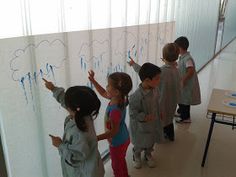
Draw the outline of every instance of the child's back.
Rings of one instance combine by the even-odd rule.
[[[179,103],[187,105],[196,105],[201,103],[200,92],[200,90],[198,78],[196,71],[193,74],[191,78],[186,83],[182,89],[182,92]],[[191,61],[192,64],[195,71],[195,68],[195,63],[192,57],[188,51],[187,53],[179,57],[178,67],[179,69],[180,75],[183,76],[187,73],[187,69],[186,65]]]
[[[179,101],[180,95],[180,74],[176,66],[177,65],[176,60],[178,59],[179,51],[178,47],[176,44],[172,43],[167,43],[163,48],[163,60],[165,63],[161,68],[161,76],[159,88],[160,92],[160,110],[162,118],[162,123],[164,127],[164,132],[167,138],[172,141],[174,140],[174,129],[173,120],[178,101]]]
[[[180,99],[178,105],[179,103],[179,108],[177,111],[180,115],[180,120],[177,120],[177,122],[189,123],[191,122],[190,109],[190,105],[196,105],[201,103],[200,88],[198,80],[198,77],[196,72],[194,60],[190,54],[187,50],[189,46],[189,42],[187,38],[183,36],[181,36],[175,40],[175,42],[178,46],[180,51],[180,55],[178,64],[179,72],[180,70],[181,80],[182,90]]]
[[[84,132],[78,129],[75,122],[68,116],[65,122],[64,132],[62,141],[64,145],[69,144],[68,147],[63,146],[59,146],[58,150],[61,155],[61,163],[62,167],[63,177],[103,177],[104,175],[103,166],[100,155],[97,148],[97,139],[93,123],[93,120],[91,116],[85,117],[85,121],[88,131]],[[71,159],[69,161],[69,155],[71,155]],[[69,150],[65,150],[68,148]],[[72,151],[70,152],[67,151]]]
[[[65,92],[63,88],[59,88],[54,86],[51,82],[47,82],[44,78],[46,87],[53,92],[53,95],[55,98],[69,113],[64,122],[64,129],[63,138],[57,137],[50,135],[52,139],[53,145],[57,147],[61,158],[61,165],[62,169],[63,177],[104,177],[104,169],[103,165],[98,148],[98,144],[93,122],[93,116],[97,116],[100,106],[100,101],[97,97],[94,91],[87,87],[83,86],[79,86],[71,87]]]

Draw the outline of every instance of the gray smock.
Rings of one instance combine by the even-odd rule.
[[[104,171],[104,167],[98,150],[97,139],[93,123],[93,120],[91,116],[86,117],[85,120],[89,131],[84,132],[78,129],[75,122],[71,116],[67,116],[64,123],[64,132],[62,142],[58,147],[59,153],[61,157],[61,165],[62,169],[63,177],[103,177],[105,172]],[[56,87],[53,91],[53,95],[58,102],[65,108],[64,97],[65,93],[63,88]]]
[[[129,103],[130,125],[130,131],[131,141],[134,146],[134,147],[141,148],[151,148],[154,144],[155,142],[160,143],[163,139],[163,127],[162,127],[159,115],[159,92],[158,88],[148,90],[144,90],[140,84],[136,91],[130,96]],[[156,119],[155,120],[146,122],[144,121],[145,117],[150,114],[155,115]],[[138,64],[134,64],[133,66],[135,71],[137,72],[140,70],[140,66]]]
[[[160,111],[162,115],[162,122],[163,126],[166,126],[174,122],[173,121],[173,120],[178,101],[179,101],[181,89],[180,82],[180,74],[178,70],[174,64],[172,65],[166,64],[161,67],[161,77],[159,86],[160,96]]]
[[[190,105],[196,105],[201,103],[200,87],[199,84],[198,77],[196,72],[194,72],[193,77],[188,80],[183,88],[182,87],[181,96],[179,102],[179,104]],[[186,65],[187,61],[191,60],[194,66],[193,66],[195,70],[195,64],[193,59],[189,52],[187,52],[187,53],[179,57],[178,66],[178,68],[180,72],[181,77],[183,77],[187,72],[187,70]]]

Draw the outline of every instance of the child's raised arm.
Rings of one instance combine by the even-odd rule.
[[[89,74],[88,78],[95,87],[96,89],[102,97],[109,99],[110,99],[110,98],[107,93],[105,89],[96,81],[94,77],[95,75],[94,71],[92,70],[91,70],[87,73]]]
[[[141,68],[141,66],[134,61],[130,56],[129,59],[130,57],[130,61],[128,63],[132,68],[133,66],[133,68],[136,73],[140,73],[139,72]]]
[[[48,81],[44,78],[41,79],[45,82],[45,87],[51,91],[55,88],[54,84],[52,82]]]
[[[65,95],[65,91],[64,88],[60,88],[55,86],[52,82],[48,81],[44,78],[42,78],[45,83],[45,87],[49,90],[52,91],[53,95],[54,98],[60,103],[62,107],[66,108],[64,99]]]

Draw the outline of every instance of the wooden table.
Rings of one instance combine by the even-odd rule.
[[[205,147],[205,149],[202,161],[201,166],[204,167],[209,145],[215,121],[217,123],[228,125],[235,126],[236,126],[235,120],[236,112],[236,108],[224,105],[223,102],[224,100],[227,101],[233,100],[236,101],[236,99],[228,96],[226,95],[227,91],[228,93],[233,92],[233,91],[217,89],[213,89],[207,110],[209,111],[207,112],[212,114],[211,119],[210,128],[209,126],[209,131],[206,144]],[[220,118],[216,118],[216,115],[225,116],[226,116],[231,119],[230,120],[230,122],[227,118],[227,120]]]

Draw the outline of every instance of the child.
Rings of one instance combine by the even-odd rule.
[[[182,89],[181,96],[179,102],[179,108],[177,111],[180,115],[180,119],[177,119],[176,122],[181,123],[191,123],[190,112],[190,105],[196,105],[201,103],[200,93],[200,89],[199,85],[198,78],[195,68],[195,64],[193,59],[189,52],[187,50],[189,46],[189,42],[187,38],[183,36],[181,36],[175,40],[175,42],[178,46],[180,51],[180,55],[178,64],[179,72],[180,70]]]
[[[164,133],[165,137],[171,141],[174,141],[175,137],[174,130],[173,120],[175,112],[180,95],[180,75],[178,70],[176,66],[177,66],[176,60],[178,59],[179,51],[178,46],[174,43],[169,43],[164,46],[162,50],[163,56],[163,60],[165,64],[161,67],[161,76],[159,88],[160,92],[160,111],[162,114],[162,123],[164,127]]]
[[[102,134],[97,136],[98,140],[108,139],[109,143],[110,153],[112,165],[113,172],[115,177],[128,177],[128,173],[127,166],[125,158],[127,149],[130,142],[128,130],[125,122],[126,112],[126,108],[128,101],[128,94],[132,88],[132,81],[129,75],[125,73],[121,72],[116,72],[109,75],[108,80],[108,84],[106,90],[102,87],[97,82],[94,78],[94,72],[90,70],[89,75],[89,79],[94,85],[97,91],[104,97],[110,100],[106,110],[105,117],[105,125],[106,131]]]
[[[104,177],[104,169],[99,152],[98,153],[97,140],[96,135],[93,123],[93,117],[96,117],[99,112],[100,106],[100,101],[94,91],[89,88],[85,86],[77,86],[71,87],[64,92],[64,89],[56,87],[50,82],[44,79],[46,88],[47,88],[53,92],[53,95],[56,99],[69,113],[65,120],[64,127],[64,131],[63,140],[62,138],[51,135],[53,145],[58,148],[61,158],[61,162],[63,177]]]
[[[134,144],[133,151],[133,158],[134,164],[133,164],[136,169],[141,168],[141,153],[143,150],[145,154],[145,158],[147,161],[147,165],[151,168],[155,167],[156,165],[151,153],[153,150],[154,143],[155,143],[159,134],[160,138],[162,134],[162,128],[159,116],[159,93],[157,87],[160,81],[160,75],[161,71],[159,67],[150,63],[144,63],[140,69],[138,64],[134,64],[133,66],[136,71],[139,71],[139,76],[142,82],[137,90],[131,95],[130,100],[129,112],[130,114],[130,125],[131,139],[133,146]]]

